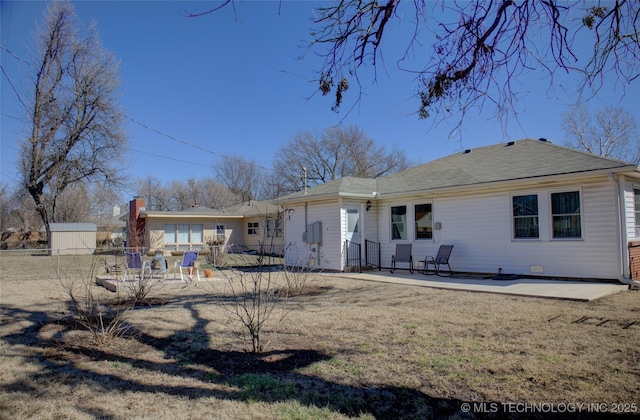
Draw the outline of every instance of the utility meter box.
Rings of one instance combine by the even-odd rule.
[[[322,243],[322,222],[316,222],[311,224],[307,225],[306,230],[303,234],[303,242],[308,243]]]

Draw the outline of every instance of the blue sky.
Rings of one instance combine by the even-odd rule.
[[[394,54],[405,49],[405,45],[394,37],[384,46],[386,70],[378,69],[376,83],[365,87],[363,100],[345,117],[350,104],[348,96],[340,114],[331,111],[331,98],[317,95],[314,70],[319,68],[319,59],[312,54],[300,60],[311,27],[312,9],[319,1],[237,1],[235,11],[230,7],[200,18],[186,18],[183,11],[199,12],[217,3],[172,1],[81,1],[73,3],[84,27],[95,19],[104,48],[111,51],[121,60],[122,108],[127,116],[126,129],[130,140],[127,170],[132,179],[153,175],[165,182],[213,176],[211,165],[221,155],[238,155],[268,167],[279,147],[301,131],[318,131],[337,124],[356,125],[379,144],[404,149],[412,162],[422,163],[466,149],[529,137],[544,137],[563,144],[562,117],[571,101],[559,91],[549,93],[548,80],[534,73],[521,81],[522,89],[528,92],[517,105],[520,117],[503,125],[488,113],[470,112],[454,138],[448,138],[455,121],[441,123],[435,127],[431,121],[417,119],[414,76],[396,70]],[[32,33],[46,6],[45,1],[1,1],[1,45],[16,56],[0,49],[2,65],[13,85],[20,89],[29,82],[24,76],[27,67],[15,56],[29,60],[33,50]],[[17,144],[20,138],[18,118],[23,111],[6,77],[1,75],[1,179],[12,185],[18,178],[15,165]],[[611,84],[588,103],[591,110],[611,105],[624,107],[640,122],[638,85],[627,87],[625,92],[618,86]],[[562,80],[565,89],[574,90],[577,80]]]

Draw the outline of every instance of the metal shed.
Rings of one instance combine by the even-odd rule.
[[[94,254],[96,247],[96,238],[97,226],[93,223],[50,223],[50,236],[48,240],[51,255],[79,255]]]

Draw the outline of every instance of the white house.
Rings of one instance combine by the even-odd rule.
[[[599,279],[615,279],[625,282],[631,277],[628,244],[640,238],[640,169],[635,165],[558,146],[546,140],[526,139],[468,150],[377,179],[343,178],[286,196],[279,200],[285,206],[284,233],[287,263],[343,271],[347,266],[371,264],[389,268],[397,243],[411,243],[414,261],[435,255],[441,244],[454,244],[450,262],[454,271],[473,273],[509,273],[533,276]],[[354,261],[349,259],[347,249],[361,248]]]

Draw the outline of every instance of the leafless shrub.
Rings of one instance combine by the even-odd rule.
[[[131,281],[123,282],[123,288],[125,292],[127,302],[132,306],[147,305],[149,304],[149,297],[153,291],[156,291],[164,286],[165,282],[161,279],[145,273],[146,274]]]
[[[313,267],[293,266],[286,267],[285,265],[283,272],[284,279],[286,283],[286,288],[288,296],[298,296],[306,294],[312,289],[312,279]]]
[[[94,344],[101,346],[108,345],[116,338],[127,335],[131,328],[124,320],[124,314],[134,306],[126,302],[116,306],[108,304],[107,299],[101,297],[95,284],[96,260],[94,258],[87,273],[80,264],[76,264],[77,271],[60,277],[59,279],[63,292],[69,299],[69,308],[72,314],[71,316],[76,326],[86,330],[90,333]]]
[[[289,296],[287,287],[281,287],[276,280],[276,273],[270,270],[266,271],[258,270],[248,273],[235,270],[225,277],[225,294],[229,297],[228,304],[224,306],[229,321],[231,330],[247,344],[246,351],[253,353],[259,353],[265,350],[268,344],[265,340],[265,332],[267,324],[275,330],[291,309],[288,304]]]

